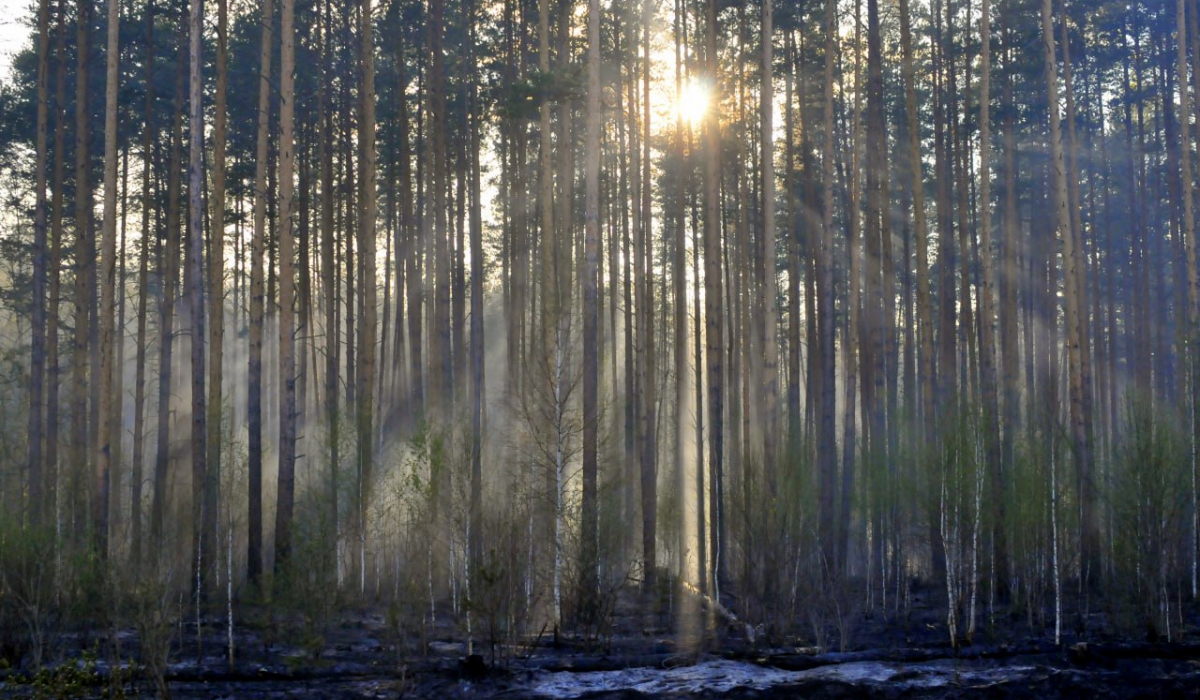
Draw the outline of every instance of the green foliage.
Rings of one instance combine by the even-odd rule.
[[[127,590],[127,605],[132,623],[138,634],[140,658],[143,673],[151,682],[160,698],[170,698],[166,677],[172,644],[181,611],[176,605],[179,582],[178,569],[169,565],[151,573],[139,576]]]
[[[1116,601],[1115,622],[1128,631],[1143,631],[1151,637],[1170,636],[1179,623],[1171,619],[1180,612],[1172,606],[1190,561],[1189,553],[1191,481],[1186,440],[1177,422],[1161,411],[1152,412],[1146,404],[1132,404],[1127,411],[1127,428],[1116,445],[1111,488],[1113,571],[1110,590]]]
[[[81,698],[90,696],[103,681],[97,667],[97,653],[94,649],[85,652],[79,661],[70,661],[51,667],[40,668],[29,681],[35,697],[49,699]]]
[[[54,531],[49,528],[28,528],[5,517],[0,523],[0,657],[15,665],[27,656],[31,668],[40,669],[46,660],[46,653],[52,648],[55,634],[61,622],[62,609],[56,597],[56,572]]]
[[[318,660],[325,647],[325,638],[338,606],[337,563],[335,553],[328,545],[336,536],[328,508],[324,507],[325,498],[320,490],[312,489],[301,493],[297,501],[292,534],[292,552],[281,570],[277,571],[272,583],[273,604],[282,611],[294,627],[295,636],[311,661]]]
[[[1015,445],[1013,463],[1006,480],[1006,506],[1004,528],[1010,554],[1012,586],[1011,594],[1014,611],[1024,613],[1028,624],[1045,624],[1048,606],[1052,572],[1046,555],[1051,549],[1050,477],[1048,471],[1051,465],[1052,450],[1058,449],[1054,437],[1028,435]]]

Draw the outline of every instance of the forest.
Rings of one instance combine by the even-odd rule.
[[[375,618],[397,665],[452,642],[498,666],[548,644],[595,649],[667,634],[674,650],[814,648],[822,653],[905,644],[956,650],[1032,638],[1056,648],[1114,639],[1200,646],[1200,306],[1196,260],[1197,140],[1200,136],[1200,1],[1171,0],[31,0],[22,19],[29,33],[0,89],[0,686],[98,645],[110,677],[141,668],[165,697],[185,658],[254,656],[246,635],[290,637],[315,660],[347,620]]]

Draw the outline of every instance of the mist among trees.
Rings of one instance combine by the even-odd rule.
[[[621,618],[673,633],[680,649],[718,648],[732,636],[756,644],[852,648],[867,619],[893,630],[930,619],[931,636],[954,647],[1013,636],[1182,639],[1196,626],[1200,532],[1196,450],[1200,426],[1200,310],[1196,260],[1197,130],[1200,126],[1200,7],[1195,0],[801,0],[587,0],[36,0],[29,9],[30,39],[0,93],[0,661],[37,666],[52,659],[60,630],[137,628],[142,664],[166,694],[165,668],[186,644],[216,645],[236,664],[235,628],[284,618],[318,639],[339,610],[383,610],[402,650],[444,633],[501,655],[547,636],[597,641],[621,632]]]

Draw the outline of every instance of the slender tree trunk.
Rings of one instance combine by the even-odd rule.
[[[835,501],[837,468],[835,415],[836,407],[834,324],[833,272],[832,257],[834,229],[833,220],[834,192],[834,69],[836,58],[837,10],[836,0],[826,0],[824,88],[824,141],[822,159],[824,186],[822,202],[822,233],[815,264],[817,272],[818,332],[822,364],[820,368],[820,424],[817,442],[820,501],[818,535],[825,565],[829,571],[836,570],[836,505]]]
[[[1011,48],[1010,55],[1005,58],[1003,127],[1004,175],[1003,236],[999,285],[999,334],[1001,359],[1003,432],[1001,438],[1000,472],[1011,469],[1014,464],[1014,451],[1015,439],[1020,427],[1020,391],[1018,329],[1017,325],[1019,272],[1018,251],[1021,244],[1017,184],[1017,161]],[[997,570],[996,581],[1003,591],[1007,588],[1005,540],[998,539],[996,548]],[[1012,39],[1009,24],[1012,5],[1007,3],[1002,18],[1005,45]],[[998,538],[1003,537],[1004,520],[995,521]],[[1003,500],[1002,492],[995,494],[998,500]]]
[[[1193,517],[1191,549],[1191,590],[1193,598],[1198,594],[1197,554],[1200,549],[1200,510],[1197,506],[1197,442],[1200,437],[1200,350],[1197,346],[1200,335],[1196,330],[1200,319],[1200,293],[1198,289],[1195,232],[1194,195],[1194,173],[1192,169],[1189,94],[1188,81],[1186,13],[1184,0],[1177,0],[1176,21],[1177,67],[1180,99],[1179,108],[1181,166],[1187,289],[1187,313],[1186,317],[1187,357],[1180,359],[1187,362],[1187,375],[1190,380],[1191,395],[1186,399],[1190,404],[1192,428],[1190,463],[1191,473],[1191,509]]]
[[[65,46],[67,0],[59,0],[55,33],[55,128],[53,149],[54,165],[52,184],[49,256],[47,261],[48,283],[48,307],[46,337],[47,369],[44,478],[43,500],[45,505],[54,515],[56,536],[61,534],[61,521],[58,496],[59,477],[58,473],[60,382],[60,358],[59,319],[62,282],[61,265],[62,251],[66,153],[65,149],[66,119],[66,72],[67,56]]]
[[[634,217],[638,216],[636,207],[621,206],[621,231],[622,265],[621,275],[624,331],[623,341],[624,392],[622,397],[623,411],[622,434],[623,460],[625,464],[622,511],[630,523],[634,519],[634,505],[636,456],[635,452],[637,399],[635,393],[636,367],[637,359],[634,352],[633,287],[631,252],[631,209]],[[628,152],[632,149],[634,119],[632,115],[634,108],[632,81],[627,81],[628,92],[618,89],[618,100],[619,186],[619,201],[628,203],[630,195],[630,179],[636,179],[636,174],[631,178],[631,159]],[[622,35],[618,30],[615,35],[618,41]],[[628,144],[627,148],[627,125],[629,125]],[[631,540],[634,528],[629,528]],[[632,542],[627,542],[627,547],[632,548]]]
[[[205,306],[204,297],[203,234],[204,209],[202,195],[204,159],[203,143],[202,62],[203,0],[190,0],[189,158],[188,173],[189,219],[187,233],[188,257],[187,282],[189,287],[191,326],[191,414],[193,525],[193,560],[199,568],[196,579],[198,596],[203,597],[207,588],[210,561],[215,544],[215,503],[208,502],[204,495],[207,489],[206,408]]]
[[[598,601],[599,588],[596,576],[598,564],[597,449],[599,370],[597,346],[599,319],[598,298],[600,218],[599,208],[601,104],[600,85],[600,0],[589,0],[587,23],[587,67],[584,260],[582,269],[583,325],[583,475],[581,541],[581,566],[583,605],[588,616]]]
[[[311,146],[312,127],[311,120],[301,117],[297,148],[298,158],[297,189],[295,193],[296,209],[299,218],[296,224],[297,240],[297,280],[295,325],[293,337],[298,346],[295,351],[295,379],[296,385],[294,429],[298,441],[306,434],[309,406],[309,392],[310,380],[314,386],[314,406],[320,405],[319,393],[315,385],[318,374],[315,353],[312,346],[312,330],[314,319],[312,283],[312,265],[315,258],[312,243],[312,208],[310,202],[312,194],[312,154],[314,150]],[[313,463],[304,457],[305,471]],[[308,367],[312,367],[313,380],[309,379]],[[300,461],[301,456],[297,448],[296,460]],[[308,358],[311,352],[313,356],[311,365]]]
[[[850,145],[846,177],[848,193],[846,217],[848,221],[846,246],[847,252],[847,305],[844,337],[845,368],[842,434],[841,488],[837,522],[835,550],[836,572],[847,573],[848,554],[852,499],[854,490],[855,462],[859,424],[856,415],[856,389],[861,369],[868,366],[870,347],[864,348],[861,291],[863,287],[861,241],[861,145],[863,141],[862,99],[863,93],[861,62],[861,0],[854,0],[854,97],[851,124],[845,131]],[[864,442],[871,426],[863,421]],[[864,398],[866,398],[868,376],[863,376]],[[845,76],[840,86],[846,92]]]
[[[180,205],[181,192],[183,100],[184,78],[186,62],[180,59],[176,75],[174,94],[174,110],[168,171],[168,197],[166,235],[165,243],[160,244],[163,254],[160,260],[162,295],[160,301],[160,338],[159,385],[157,427],[157,445],[154,492],[151,516],[151,540],[160,551],[155,553],[156,557],[161,555],[161,548],[166,542],[164,519],[167,507],[170,457],[172,383],[174,354],[174,316],[179,273],[180,246],[182,241]]]
[[[363,312],[361,290],[357,296],[355,292],[361,282],[355,256],[360,252],[358,236],[361,214],[358,205],[362,202],[357,183],[362,150],[355,147],[354,124],[360,113],[358,100],[352,100],[353,77],[342,81],[339,125],[340,151],[343,155],[340,174],[342,178],[340,188],[346,195],[338,200],[343,213],[340,227],[341,241],[344,246],[342,279],[345,291],[342,307],[344,311],[344,345],[346,379],[344,383],[345,402],[352,415],[355,433],[357,429],[357,415],[358,373],[361,368],[357,360],[356,319],[360,319]],[[348,4],[342,6],[343,36],[352,37],[352,7]],[[343,47],[345,64],[357,63],[353,46],[348,43]]]
[[[258,585],[263,568],[262,487],[263,473],[262,380],[263,376],[262,353],[264,324],[263,256],[266,239],[266,195],[270,112],[271,66],[274,12],[272,0],[262,0],[262,32],[261,36],[253,214],[254,222],[251,257],[247,419],[248,435],[249,510],[248,517],[248,560],[247,577],[251,585]]]
[[[339,382],[340,357],[338,308],[339,304],[334,217],[334,178],[331,147],[333,133],[327,86],[322,81],[318,87],[318,119],[322,131],[320,140],[321,196],[322,285],[325,296],[325,401],[324,410],[327,426],[329,480],[327,485],[328,493],[330,540],[328,544],[328,555],[333,557],[338,583],[342,580],[341,556],[339,546],[341,523],[339,512],[340,423],[339,414],[340,387]],[[331,67],[330,35],[332,30],[330,2],[326,2],[321,40],[322,63],[328,71]]]
[[[404,194],[404,209],[408,227],[408,255],[405,262],[407,287],[408,343],[409,372],[412,391],[412,405],[410,413],[415,424],[421,420],[425,413],[425,394],[422,313],[424,306],[424,278],[421,261],[425,243],[423,239],[426,224],[414,217],[412,186],[410,176],[411,148],[409,130],[412,119],[408,116],[408,100],[403,98],[400,102],[401,144],[400,148],[401,166],[401,184]],[[418,163],[418,188],[420,188],[420,164]],[[418,106],[418,121],[422,112]]]
[[[724,396],[722,375],[723,335],[720,300],[722,296],[721,261],[720,143],[721,139],[719,110],[713,109],[706,114],[703,131],[703,147],[705,155],[704,184],[705,232],[704,236],[705,280],[705,334],[707,371],[711,516],[715,522],[711,529],[711,580],[714,597],[719,600],[720,584],[725,578],[724,456],[723,451],[724,423]],[[712,88],[712,104],[719,104],[720,85],[717,50],[717,0],[706,0],[705,72]]]
[[[980,27],[981,50],[980,59],[980,90],[979,213],[980,253],[983,283],[980,292],[981,379],[983,400],[983,420],[985,452],[990,482],[992,508],[990,513],[992,554],[1002,568],[1007,557],[1007,548],[1004,536],[1005,509],[1003,464],[1000,447],[1000,412],[996,378],[995,303],[996,283],[992,252],[991,205],[990,140],[991,65],[990,58],[991,27],[990,22],[990,0],[982,0]],[[1004,576],[997,576],[995,580],[1003,586]],[[973,632],[974,620],[973,616],[970,622]]]
[[[685,129],[682,110],[676,109],[673,144],[679,170],[678,180],[674,189],[674,223],[676,227],[672,250],[673,313],[674,337],[673,355],[675,380],[674,389],[675,415],[672,450],[675,479],[674,487],[679,508],[678,533],[676,542],[677,560],[676,576],[679,582],[687,581],[687,553],[692,544],[688,541],[686,508],[688,488],[684,452],[684,442],[686,438],[687,395],[689,376],[687,364],[688,334],[686,268],[686,253],[687,169],[691,167],[685,151]],[[682,104],[682,93],[681,24],[685,22],[680,0],[676,0],[673,9],[673,32],[675,76],[674,86],[676,105]]]
[[[362,76],[359,128],[361,187],[359,233],[360,290],[363,311],[358,328],[359,360],[357,422],[360,490],[359,499],[359,537],[365,538],[367,506],[373,481],[374,376],[376,371],[377,308],[376,235],[377,203],[376,192],[375,95],[371,0],[362,0],[360,36],[360,56]]]
[[[902,53],[902,69],[904,84],[908,139],[908,161],[912,170],[911,174],[916,262],[918,357],[918,374],[920,421],[925,436],[930,437],[935,415],[935,391],[933,326],[928,255],[925,190],[921,151],[921,129],[917,114],[917,103],[911,32],[911,19],[907,0],[900,0],[900,18]]]
[[[296,434],[296,391],[294,329],[295,288],[294,193],[295,147],[294,125],[295,37],[295,0],[282,0],[281,8],[279,183],[279,314],[278,325],[279,359],[279,419],[278,472],[274,568],[277,573],[284,571],[290,560],[292,541],[291,537],[295,490]],[[368,445],[372,442],[369,435],[364,439]]]
[[[88,407],[87,403],[88,373],[89,299],[94,298],[94,292],[89,293],[90,268],[95,264],[89,241],[92,236],[92,194],[90,184],[90,152],[88,92],[87,88],[90,60],[88,39],[91,29],[91,2],[77,1],[75,133],[75,219],[76,239],[75,248],[74,333],[72,355],[72,390],[71,431],[69,460],[73,468],[72,480],[75,485],[70,494],[76,510],[73,514],[77,539],[82,539],[86,522],[85,514],[80,504],[80,490],[88,465]]]
[[[806,204],[806,190],[798,197],[794,173],[800,168],[796,145],[796,136],[794,74],[797,69],[798,59],[791,31],[786,31],[785,36],[786,65],[785,78],[785,126],[784,185],[787,208],[786,248],[788,252],[788,357],[787,378],[788,456],[798,457],[802,430],[802,416],[800,407],[801,359],[801,274],[803,254],[803,231],[810,230],[800,208]],[[800,129],[803,130],[803,103],[800,107]],[[799,140],[804,147],[803,134]]]
[[[404,424],[409,425],[422,414],[423,388],[421,373],[422,366],[420,358],[420,301],[421,281],[418,268],[415,262],[419,257],[420,246],[419,235],[420,228],[414,218],[411,166],[410,121],[407,96],[398,100],[399,144],[399,182],[401,202],[401,228],[402,239],[398,247],[397,267],[404,266],[404,274],[397,273],[396,305],[397,309],[397,334],[401,325],[399,315],[403,306],[401,293],[402,287],[407,293],[408,305],[406,309],[408,346],[408,380],[410,403],[403,411],[409,420]],[[409,83],[405,72],[402,48],[398,47],[398,77],[402,96],[407,89]],[[395,355],[399,363],[401,345],[397,342],[395,348]]]
[[[960,381],[959,402],[975,399],[978,380],[978,350],[972,296],[971,228],[969,219],[970,199],[968,169],[971,147],[969,131],[972,110],[970,61],[964,58],[964,80],[961,119],[959,113],[959,94],[955,58],[956,50],[954,21],[957,15],[957,7],[951,0],[947,0],[945,26],[946,53],[944,57],[948,88],[948,108],[946,112],[949,126],[947,164],[952,177],[948,185],[951,194],[947,210],[952,218],[957,213],[958,254],[961,264],[959,276],[959,297],[958,354],[964,357],[960,365]]]
[[[657,583],[657,390],[653,284],[652,219],[652,187],[650,148],[651,108],[650,77],[650,24],[652,16],[652,0],[644,0],[642,21],[644,56],[642,67],[643,94],[641,104],[643,111],[641,127],[643,131],[642,140],[641,216],[642,266],[639,312],[641,316],[643,376],[645,381],[641,387],[643,406],[641,413],[643,436],[641,458],[644,587],[648,591],[655,591]]]
[[[778,413],[778,303],[776,269],[776,232],[775,217],[776,203],[774,154],[773,13],[773,0],[762,0],[762,85],[760,91],[762,198],[764,273],[762,294],[765,302],[763,321],[764,332],[761,349],[764,353],[761,419],[763,423],[763,463],[766,493],[774,495],[776,488]]]
[[[226,157],[228,57],[228,0],[217,0],[216,85],[213,119],[213,151],[211,167],[212,188],[210,197],[211,213],[208,274],[209,310],[209,359],[206,437],[207,455],[206,479],[204,485],[204,500],[208,541],[204,542],[206,551],[215,557],[217,523],[216,517],[221,477],[223,442],[222,426],[225,415],[223,380],[225,283]]]
[[[868,0],[868,45],[866,165],[867,220],[864,228],[867,278],[865,288],[868,297],[864,305],[869,349],[864,366],[868,373],[862,380],[870,400],[864,401],[864,420],[868,425],[870,464],[879,482],[884,479],[883,473],[888,471],[888,408],[891,401],[888,395],[889,384],[889,363],[894,315],[894,299],[890,258],[891,243],[890,210],[888,203],[888,166],[880,21],[878,0]],[[871,540],[874,558],[882,581],[886,581],[885,555],[882,507],[872,494],[867,507],[874,509]]]
[[[149,258],[151,254],[151,242],[157,234],[152,225],[151,174],[155,161],[152,154],[152,134],[155,122],[154,117],[155,92],[154,81],[154,65],[155,61],[154,36],[155,9],[154,0],[147,0],[145,36],[146,45],[145,70],[146,95],[142,147],[143,168],[141,190],[141,256],[139,267],[136,343],[131,505],[130,509],[131,559],[135,574],[140,573],[143,528],[142,509],[142,489],[145,441],[145,381],[147,350],[148,300],[150,295],[149,282]]]
[[[432,353],[430,402],[437,417],[445,417],[452,401],[452,375],[450,305],[451,270],[448,243],[447,208],[448,172],[446,134],[446,82],[443,53],[444,11],[444,0],[432,0],[429,12],[429,48],[431,59],[429,95],[430,99],[432,175],[431,179],[433,216],[434,221],[432,246],[433,258],[434,295],[431,346]]]
[[[940,274],[939,279],[940,344],[937,371],[937,404],[942,408],[935,420],[941,421],[948,409],[948,401],[956,396],[959,370],[956,342],[956,303],[954,285],[954,269],[955,265],[952,199],[953,194],[948,137],[947,121],[953,118],[953,107],[945,104],[947,97],[943,91],[946,42],[939,19],[935,36],[934,67],[936,102],[934,109],[934,128],[937,145],[935,180],[937,184],[937,212],[940,244],[939,257]],[[940,0],[935,14],[940,15]]]
[[[471,351],[472,427],[471,432],[470,541],[471,571],[473,576],[477,576],[483,561],[483,496],[482,447],[484,428],[485,381],[484,280],[484,255],[482,246],[481,159],[481,134],[478,60],[476,54],[478,48],[477,23],[478,6],[473,0],[470,6],[470,135],[469,214],[471,269]]]
[[[1074,458],[1080,483],[1087,484],[1090,479],[1090,457],[1083,407],[1083,390],[1080,366],[1080,331],[1075,249],[1076,242],[1073,233],[1068,201],[1066,165],[1058,101],[1057,71],[1052,20],[1052,0],[1041,0],[1041,27],[1049,112],[1054,204],[1056,212],[1055,224],[1061,236],[1065,283],[1064,310],[1068,336],[1068,378],[1070,390],[1070,418],[1071,438],[1075,445]],[[1084,532],[1082,543],[1082,571],[1098,571],[1094,564],[1098,540],[1090,525],[1093,505],[1085,492],[1081,506]]]
[[[701,287],[700,260],[702,245],[699,217],[698,194],[693,187],[691,199],[692,269],[692,294],[694,323],[692,337],[694,364],[693,381],[695,398],[696,446],[696,471],[695,480],[698,589],[707,592],[709,579],[708,554],[708,533],[711,523],[705,501],[706,488],[704,447],[705,443],[705,406],[704,377],[706,369],[703,351],[706,319],[702,313]],[[692,133],[689,126],[688,139],[689,152],[692,150]]]
[[[49,101],[48,85],[49,75],[49,0],[38,0],[37,81],[35,191],[35,215],[32,260],[33,273],[32,278],[30,388],[28,426],[27,487],[29,510],[26,516],[29,524],[41,526],[43,502],[42,490],[44,405],[45,401],[46,346],[47,216],[47,132]]]
[[[1077,155],[1079,149],[1075,124],[1076,120],[1072,65],[1064,0],[1060,12],[1061,26],[1064,39],[1062,44],[1066,129],[1065,135],[1067,192],[1071,226],[1070,261],[1064,263],[1064,271],[1072,274],[1075,293],[1074,333],[1076,337],[1080,420],[1082,424],[1081,442],[1076,443],[1078,488],[1080,496],[1081,572],[1086,581],[1094,581],[1100,570],[1099,554],[1100,540],[1096,503],[1098,499],[1093,471],[1095,467],[1093,455],[1094,433],[1092,420],[1094,400],[1092,376],[1092,358],[1088,318],[1086,256],[1079,189]],[[1064,255],[1069,251],[1064,238]]]

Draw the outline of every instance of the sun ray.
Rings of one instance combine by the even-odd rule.
[[[695,80],[689,80],[682,85],[674,106],[676,115],[691,126],[697,126],[705,116],[710,102],[710,92],[707,86]]]

